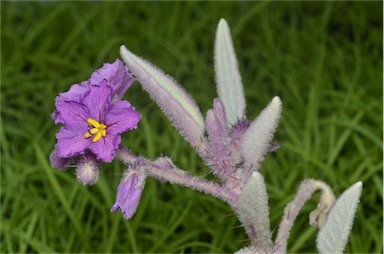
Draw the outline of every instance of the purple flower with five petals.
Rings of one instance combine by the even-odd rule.
[[[129,130],[136,128],[141,116],[129,102],[120,100],[124,93],[132,83],[134,79],[128,72],[127,68],[118,60],[112,64],[106,64],[92,75],[90,79],[79,84],[73,85],[68,92],[60,94],[56,99],[56,111],[51,115],[57,125],[59,123],[63,124],[56,136],[57,140],[55,151],[55,157],[62,158],[71,158],[78,155],[83,155],[89,151],[96,156],[97,160],[109,162],[114,158],[115,152],[121,141],[120,134]]]

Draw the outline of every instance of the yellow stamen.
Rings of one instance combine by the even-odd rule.
[[[94,129],[89,130],[89,133],[94,134],[95,134],[101,130],[97,128],[92,128]]]
[[[84,137],[87,139],[93,136],[94,134],[93,142],[96,142],[102,138],[100,137],[106,137],[106,130],[107,126],[93,119],[89,118],[88,117],[87,121],[90,126],[90,127],[94,127],[88,131],[88,132],[84,134]]]
[[[100,123],[93,119],[89,118],[88,117],[87,121],[89,125],[95,127],[95,128],[99,128],[100,127]]]
[[[101,132],[97,132],[94,137],[93,142],[97,142],[102,136]]]

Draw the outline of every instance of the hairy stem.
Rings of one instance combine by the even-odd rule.
[[[333,193],[331,189],[328,185],[323,182],[317,180],[311,179],[306,179],[300,184],[299,189],[294,200],[287,205],[284,211],[283,218],[279,226],[277,237],[275,243],[275,253],[286,253],[287,243],[290,231],[297,216],[304,205],[311,197],[313,193],[317,190],[321,190],[323,192],[320,200],[319,207],[322,207],[326,202],[328,207],[332,206],[335,199],[330,197],[334,197]]]
[[[238,199],[239,195],[231,190],[212,182],[210,182],[200,177],[190,175],[186,172],[176,167],[173,163],[170,158],[165,157],[161,157],[154,161],[153,162],[143,157],[137,157],[130,153],[126,148],[120,147],[116,155],[120,159],[125,163],[144,171],[146,175],[154,177],[161,181],[166,181],[172,183],[181,185],[213,196],[219,198],[233,207],[235,203]]]

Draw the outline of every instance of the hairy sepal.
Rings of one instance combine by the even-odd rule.
[[[265,154],[269,151],[273,136],[278,124],[279,119],[281,114],[281,108],[282,104],[279,97],[274,97],[271,102],[260,114],[251,124],[242,137],[240,147],[241,153],[244,159],[248,166],[252,166],[258,168],[259,164],[263,159]]]
[[[217,86],[217,90],[219,97],[224,104],[229,125],[233,125],[245,115],[245,101],[242,82],[234,49],[228,25],[224,19],[220,19],[216,33],[215,48],[214,53],[215,73]]]
[[[225,160],[227,159],[229,151],[228,142],[228,128],[226,123],[225,112],[220,100],[216,99],[214,101],[214,105],[213,109],[208,110],[206,118],[206,125],[209,143],[213,153],[212,155],[218,167],[222,167]]]
[[[317,248],[321,254],[336,253],[343,253],[346,245],[348,241],[349,236],[360,198],[362,190],[362,182],[357,182],[344,192],[336,201],[333,207],[329,213],[327,220],[325,224],[320,230],[317,237]]]
[[[123,60],[133,74],[154,101],[159,105],[162,110],[180,132],[184,138],[194,146],[198,146],[204,133],[204,120],[200,110],[189,94],[169,76],[149,62],[135,55],[126,49],[125,46],[120,46],[120,53]]]

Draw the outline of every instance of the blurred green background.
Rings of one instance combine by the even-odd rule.
[[[67,91],[72,84],[85,80],[105,62],[111,62],[119,57],[119,46],[123,44],[133,52],[149,60],[175,78],[196,100],[204,113],[209,109],[216,95],[213,68],[213,49],[216,26],[220,18],[225,18],[230,25],[245,89],[248,117],[253,120],[276,94],[283,100],[282,118],[275,137],[281,147],[277,152],[268,156],[262,166],[270,197],[271,229],[277,228],[286,204],[292,200],[301,181],[306,178],[320,179],[330,184],[338,197],[350,185],[361,180],[365,186],[346,253],[382,253],[383,198],[382,163],[382,69],[382,10],[382,2],[94,2],[40,2],[1,2],[1,253],[50,252],[233,252],[247,245],[247,238],[237,219],[227,205],[215,199],[185,188],[151,180],[147,182],[137,213],[131,220],[125,221],[120,213],[110,213],[124,166],[117,161],[102,166],[100,182],[93,186],[83,186],[76,181],[73,169],[63,172],[50,168],[48,157],[55,144],[55,134],[58,128],[50,117],[58,93]],[[138,129],[123,135],[123,141],[133,152],[153,159],[164,154],[171,157],[178,166],[196,175],[207,176],[209,171],[187,143],[183,140],[147,94],[135,83],[125,96],[143,116]],[[308,214],[316,207],[317,193],[299,215],[289,240],[289,252],[316,252],[315,241],[317,229],[308,225]]]

